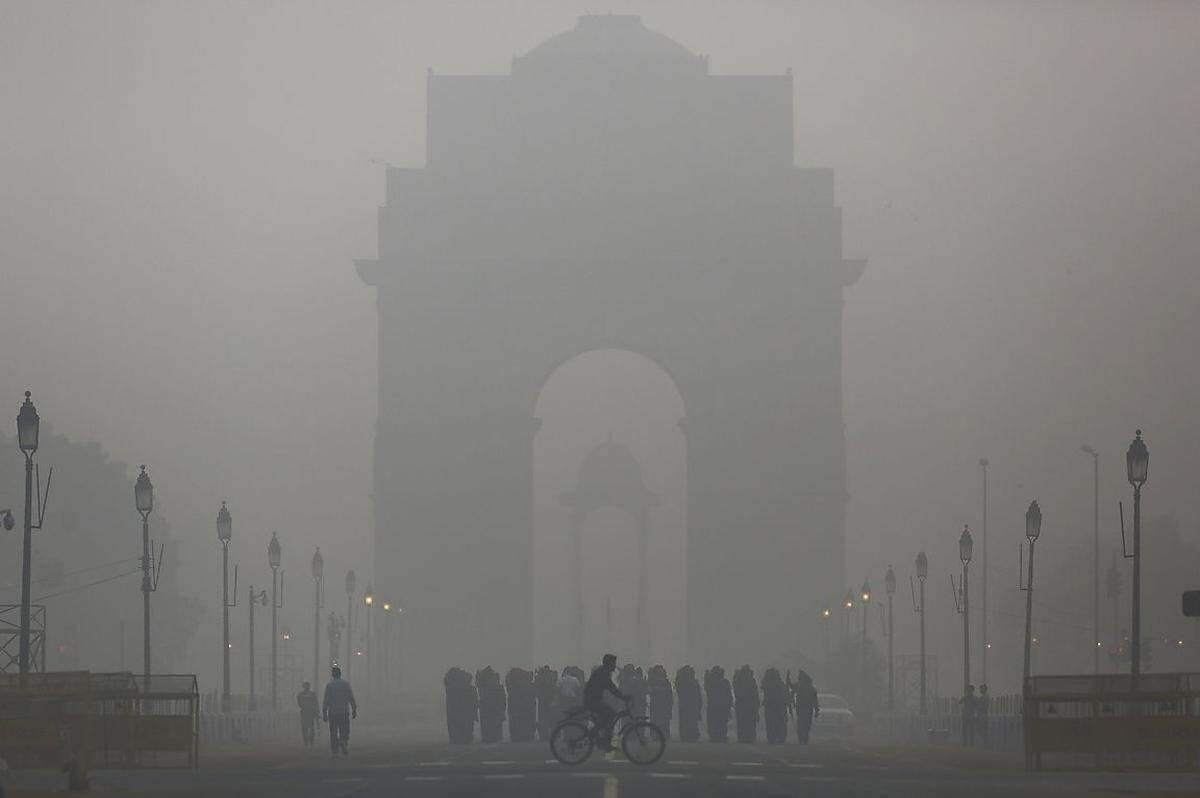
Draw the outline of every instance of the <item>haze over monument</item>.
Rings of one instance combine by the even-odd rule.
[[[792,77],[711,75],[707,61],[629,15],[597,15],[514,59],[511,76],[429,75],[429,158],[423,169],[389,168],[378,259],[359,262],[359,274],[379,291],[381,374],[375,486],[376,582],[404,595],[409,614],[406,672],[435,675],[445,661],[526,661],[533,651],[534,630],[571,605],[577,622],[596,613],[602,587],[572,598],[534,589],[540,570],[565,572],[595,544],[556,545],[583,526],[533,536],[533,452],[540,425],[533,411],[540,388],[570,359],[596,349],[621,349],[645,356],[665,372],[682,397],[685,416],[676,421],[686,450],[687,535],[673,547],[678,567],[633,556],[625,570],[637,570],[634,603],[620,602],[622,626],[644,606],[651,579],[687,601],[673,620],[640,627],[628,656],[661,657],[667,625],[686,630],[673,655],[707,661],[735,655],[774,662],[793,647],[797,609],[809,608],[800,634],[816,635],[816,611],[844,582],[845,459],[841,412],[841,292],[862,274],[863,261],[844,260],[831,171],[792,166]],[[653,508],[645,508],[636,546],[644,553],[653,534]],[[571,647],[571,636],[537,653],[544,658]],[[632,543],[613,537],[608,548]]]

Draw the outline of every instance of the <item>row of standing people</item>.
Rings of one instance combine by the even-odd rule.
[[[678,669],[673,685],[664,666],[656,665],[647,672],[628,663],[618,672],[617,689],[632,698],[632,715],[646,716],[670,738],[672,722],[678,720],[678,738],[686,743],[700,740],[702,717],[709,741],[728,742],[730,721],[734,719],[737,742],[756,743],[761,712],[767,743],[784,743],[788,736],[789,718],[794,716],[797,741],[807,744],[813,719],[820,712],[813,680],[801,669],[794,682],[790,671],[782,678],[777,668],[766,669],[760,686],[748,664],[736,670],[731,683],[719,665],[703,673],[703,688],[691,665]],[[579,704],[586,673],[573,665],[556,672],[547,665],[533,671],[512,667],[502,681],[499,674],[489,666],[471,674],[462,668],[450,668],[444,679],[449,742],[462,745],[473,741],[476,720],[482,743],[501,742],[506,718],[511,742],[529,742],[536,738],[546,741],[566,710]]]

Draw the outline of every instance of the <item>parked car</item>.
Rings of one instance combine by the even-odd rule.
[[[818,693],[818,704],[821,712],[814,720],[812,731],[813,736],[819,739],[837,739],[846,740],[852,737],[855,731],[856,719],[846,700],[839,695],[828,693]]]

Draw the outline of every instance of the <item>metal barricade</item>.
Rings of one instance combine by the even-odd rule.
[[[1109,769],[1196,769],[1200,760],[1200,674],[1154,674],[1116,674],[1077,676],[1034,676],[1027,681],[1024,697],[1024,733],[1026,768],[1058,767]]]

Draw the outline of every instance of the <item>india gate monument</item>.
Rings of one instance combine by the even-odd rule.
[[[842,406],[842,294],[863,272],[864,261],[844,259],[832,170],[795,167],[792,75],[713,75],[706,59],[627,15],[591,16],[512,60],[510,75],[428,75],[427,157],[424,167],[387,169],[376,259],[357,261],[360,278],[376,290],[379,319],[378,418],[374,448],[375,589],[404,603],[400,666],[409,683],[438,679],[447,667],[593,665],[615,614],[631,616],[633,635],[613,653],[643,665],[776,665],[819,636],[819,609],[845,592],[845,451]],[[678,418],[664,422],[679,453],[680,534],[667,538],[659,522],[668,491],[645,476],[634,441],[599,436],[563,475],[564,490],[546,499],[564,523],[534,533],[534,450],[549,432],[539,416],[538,397],[552,375],[571,360],[596,350],[621,350],[652,362],[681,398]],[[608,506],[630,517],[628,589],[606,594],[589,548],[586,517]],[[670,590],[657,589],[668,571]]]

